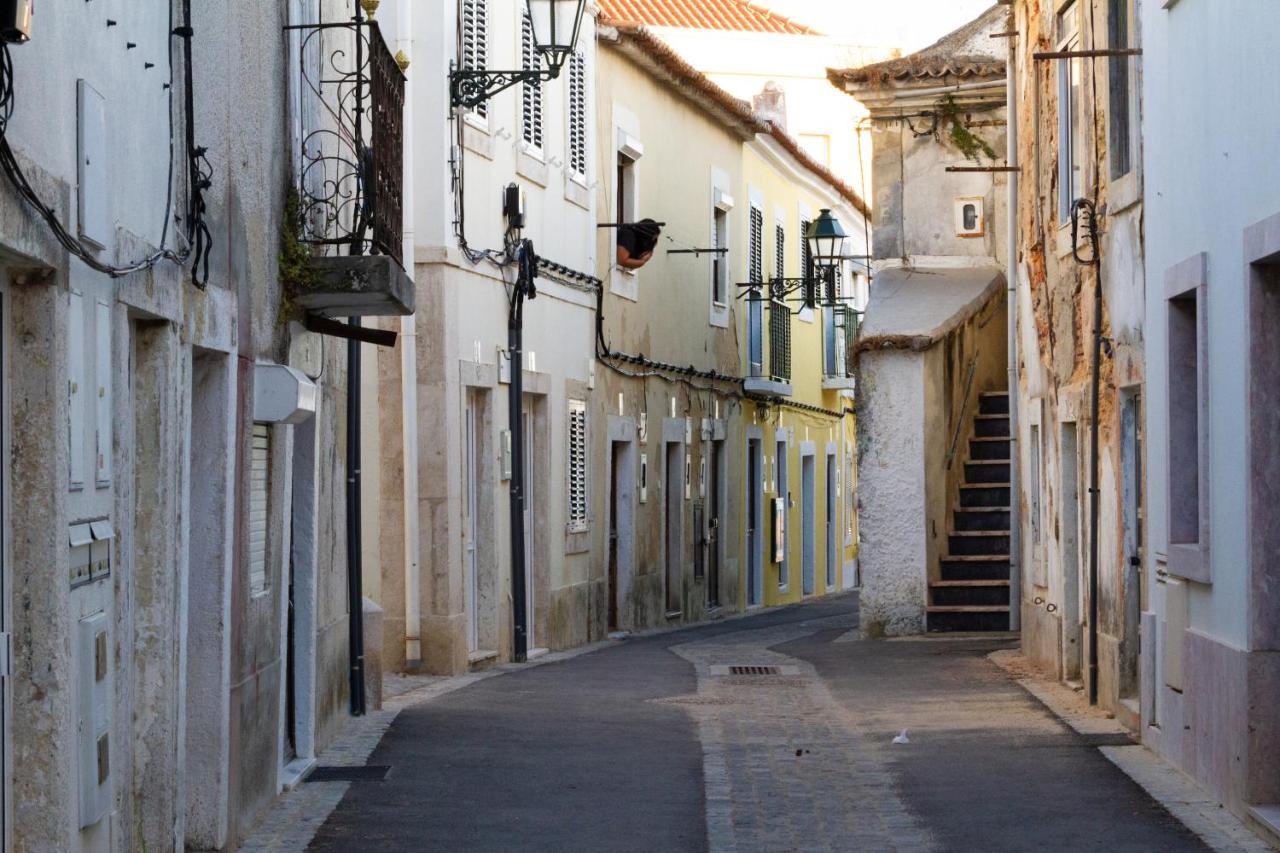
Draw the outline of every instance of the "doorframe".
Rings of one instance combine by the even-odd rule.
[[[1062,490],[1061,499],[1063,510],[1062,528],[1064,532],[1063,545],[1063,611],[1061,619],[1060,651],[1063,677],[1070,679],[1080,679],[1083,673],[1084,647],[1084,626],[1080,616],[1083,612],[1081,544],[1084,540],[1081,527],[1082,518],[1081,491],[1080,423],[1076,420],[1059,421],[1059,447],[1058,452]],[[1073,650],[1068,643],[1073,637],[1075,641]]]
[[[0,630],[6,646],[7,671],[0,673],[0,850],[12,850],[13,807],[12,772],[13,765],[11,727],[14,662],[13,658],[11,592],[11,570],[13,566],[11,544],[11,466],[10,345],[9,320],[10,316],[9,271],[0,272],[0,453],[3,459],[0,463]]]
[[[667,418],[663,420],[662,449],[663,481],[662,529],[663,534],[664,609],[667,620],[682,618],[686,609],[684,585],[686,554],[686,530],[685,461],[688,450],[686,439],[689,426],[686,418]],[[671,554],[673,538],[677,553]],[[673,600],[677,606],[672,608]],[[672,473],[674,459],[674,477]]]
[[[748,516],[744,531],[746,556],[743,598],[746,609],[754,609],[763,606],[763,583],[764,579],[763,562],[764,485],[763,474],[763,430],[756,425],[747,428],[747,452],[745,486],[748,498],[744,503],[744,510]],[[754,469],[755,477],[749,476]],[[753,590],[756,600],[752,601]]]
[[[826,511],[825,515],[826,525],[826,564],[825,568],[826,592],[834,592],[839,584],[838,572],[840,557],[838,533],[842,528],[839,510],[839,497],[837,493],[837,485],[840,460],[835,442],[828,442],[825,451],[825,485]]]
[[[634,574],[634,528],[638,462],[636,450],[637,429],[635,418],[610,415],[607,424],[610,457],[609,461],[607,499],[611,503],[607,512],[612,513],[616,501],[618,530],[618,542],[615,555],[609,539],[606,522],[606,567],[611,559],[616,561],[617,579],[616,588],[607,590],[608,595],[616,598],[618,619],[617,630],[630,630],[633,621],[624,606]],[[618,481],[614,481],[614,470],[622,475]],[[616,464],[613,458],[616,453],[621,455]]]
[[[719,522],[714,531],[714,539],[709,550],[706,567],[707,605],[708,609],[723,607],[721,587],[723,572],[726,529],[726,509],[728,505],[727,474],[727,453],[724,424],[716,420],[712,424],[712,438],[705,446],[709,448],[709,458],[707,462],[708,475],[711,479],[708,490],[708,526],[712,517],[710,510],[714,508],[717,512],[714,516]]]
[[[801,442],[800,449],[801,502],[801,560],[802,564],[801,591],[802,596],[810,596],[816,594],[816,549],[817,545],[816,532],[816,445],[812,442]]]

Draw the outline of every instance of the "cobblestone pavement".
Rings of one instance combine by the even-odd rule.
[[[708,842],[712,851],[928,850],[934,846],[931,836],[898,795],[884,755],[886,746],[860,732],[809,663],[773,650],[775,646],[827,629],[849,630],[856,622],[851,612],[794,624],[732,634],[673,647],[671,651],[694,664],[698,677],[698,694],[664,701],[685,704],[699,721],[704,760]],[[735,676],[727,672],[733,666],[776,667],[777,674]]]
[[[1067,728],[985,656],[1012,643],[1006,638],[951,641],[863,642],[856,637],[856,597],[844,596],[679,631],[653,634],[460,679],[403,682],[384,710],[356,721],[319,763],[390,765],[384,782],[304,784],[281,799],[244,849],[253,851],[446,850],[643,851],[973,851],[1030,850],[1187,851],[1207,848],[1098,750],[1099,744]],[[736,666],[775,668],[762,674],[734,674]],[[905,727],[910,743],[891,741]]]

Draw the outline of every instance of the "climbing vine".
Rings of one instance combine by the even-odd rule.
[[[318,280],[312,263],[313,249],[297,237],[301,232],[301,199],[295,188],[291,186],[287,189],[282,219],[278,260],[278,274],[281,285],[281,303],[278,313],[278,324],[283,324],[291,320],[301,320],[301,311],[291,299],[316,287]]]
[[[949,93],[937,104],[937,113],[939,120],[936,132],[940,132],[945,126],[948,140],[967,160],[981,163],[983,156],[992,162],[998,157],[991,145],[971,131],[966,125],[966,120],[954,98]]]

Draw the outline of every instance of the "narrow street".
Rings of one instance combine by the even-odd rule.
[[[682,631],[626,640],[596,652],[491,678],[401,712],[367,764],[389,768],[381,781],[355,782],[314,839],[312,850],[638,850],[1050,850],[1175,851],[1207,848],[1100,753],[1093,742],[1069,730],[984,656],[1011,643],[1001,639],[865,641],[856,638],[857,597],[843,596]],[[729,675],[736,666],[769,667],[763,674]],[[905,728],[909,744],[891,742]]]

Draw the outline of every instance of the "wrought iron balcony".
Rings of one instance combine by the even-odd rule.
[[[376,24],[357,15],[348,20],[290,26],[299,71],[294,120],[300,145],[297,157],[297,241],[311,248],[315,280],[294,297],[306,310],[320,314],[367,315],[413,313],[413,291],[403,268],[403,121],[405,75]]]

